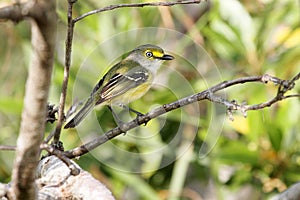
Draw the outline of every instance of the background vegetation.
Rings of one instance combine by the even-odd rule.
[[[240,113],[235,113],[233,122],[225,117],[225,111],[220,107],[204,102],[170,113],[164,118],[150,122],[147,126],[136,129],[98,148],[90,154],[82,157],[78,160],[79,165],[103,182],[109,187],[117,199],[164,199],[182,190],[179,199],[240,199],[258,199],[270,197],[294,183],[299,181],[300,154],[299,149],[300,141],[300,108],[299,99],[289,99],[261,111],[251,111],[245,119]],[[160,27],[178,31],[186,35],[191,39],[202,46],[217,66],[222,79],[231,79],[248,75],[272,74],[283,79],[289,79],[300,71],[299,57],[300,53],[299,1],[293,0],[281,1],[277,0],[243,1],[230,0],[222,1],[216,1],[204,2],[199,5],[177,6],[169,8],[128,8],[102,13],[87,18],[76,25],[72,61],[72,70],[67,104],[72,105],[74,94],[80,89],[88,94],[91,88],[97,81],[100,72],[93,69],[103,70],[114,61],[105,59],[110,55],[95,57],[88,61],[95,67],[88,71],[82,70],[81,66],[96,48],[114,35],[134,29],[148,27]],[[20,116],[30,50],[30,31],[27,22],[17,24],[1,23],[0,32],[2,39],[0,43],[0,143],[14,145],[19,131]],[[59,0],[57,12],[60,18],[57,42],[57,54],[49,103],[58,104],[63,75],[64,47],[66,24],[66,3]],[[171,64],[190,84],[196,92],[208,86],[202,82],[211,83],[221,81],[218,75],[212,74],[211,65],[201,60],[197,60],[200,67],[208,69],[200,73],[203,77],[196,75],[195,69],[181,58],[176,64]],[[276,92],[276,87],[270,84],[266,86],[251,84],[233,87],[225,92],[228,98],[253,104],[265,101]],[[159,105],[176,100],[176,96],[168,88],[156,87],[144,97],[131,105],[138,110],[146,113],[152,106]],[[66,149],[78,146],[83,140],[90,139],[99,132],[85,132],[86,125],[78,130],[64,131],[62,138]],[[1,152],[0,153],[0,182],[9,182],[14,152]],[[110,4],[124,3],[124,1],[89,1],[78,1],[75,5],[75,15],[79,15],[91,10]],[[115,126],[112,115],[104,108],[96,112],[104,131]],[[177,77],[163,68],[161,72],[167,86],[178,84]],[[153,158],[146,154],[166,146],[166,151],[158,151]],[[173,43],[183,44],[183,50],[188,50],[183,41],[179,39]],[[204,147],[210,150],[208,155],[202,156]],[[138,153],[138,157],[127,157],[127,153]],[[73,87],[80,78],[81,88]],[[54,128],[50,123],[47,128],[48,133]],[[115,51],[108,46],[105,52]],[[182,96],[189,95],[178,89]],[[184,52],[183,57],[194,53]],[[199,113],[194,114],[194,108],[199,109]]]

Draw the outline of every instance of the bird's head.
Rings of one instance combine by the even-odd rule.
[[[167,60],[173,60],[174,58],[173,56],[166,54],[165,54],[163,49],[157,46],[149,44],[145,44],[147,45],[143,45],[139,46],[129,53],[127,59],[131,59],[139,63],[144,67],[155,68],[160,65],[162,61]]]

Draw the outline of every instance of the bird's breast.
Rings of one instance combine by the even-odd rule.
[[[119,97],[117,97],[111,100],[111,103],[114,104],[119,104],[119,103],[123,104],[127,104],[140,98],[147,93],[147,92],[150,88],[151,87],[151,83],[145,83],[129,90],[125,93]]]

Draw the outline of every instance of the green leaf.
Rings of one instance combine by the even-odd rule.
[[[111,171],[112,176],[122,181],[127,188],[128,186],[134,188],[134,192],[135,190],[140,196],[141,197],[137,199],[157,200],[160,199],[155,190],[152,189],[152,188],[147,182],[137,175],[119,171],[114,170],[110,168],[109,169],[110,173]]]
[[[0,98],[0,112],[6,113],[19,114],[21,113],[23,105],[23,102],[19,99],[8,97],[4,97]]]
[[[223,160],[224,162],[231,163],[243,163],[247,164],[256,165],[259,161],[257,152],[253,151],[250,151],[246,144],[241,143],[243,142],[236,141],[232,141],[234,142],[228,142],[225,147],[223,147],[218,151],[216,155],[217,159]]]
[[[271,143],[274,150],[278,152],[281,148],[282,141],[283,135],[281,130],[275,127],[274,128],[274,124],[270,124],[267,130],[268,130],[268,135]]]

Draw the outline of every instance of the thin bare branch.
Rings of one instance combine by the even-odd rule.
[[[136,7],[155,6],[172,6],[180,4],[198,4],[202,1],[200,0],[178,0],[180,1],[168,2],[150,2],[140,3],[136,3],[120,4],[112,5],[88,12],[78,17],[73,19],[74,24],[75,23],[91,15],[102,12],[121,8],[130,7]]]
[[[295,97],[299,97],[300,95],[297,94],[295,95],[282,96],[282,94],[278,92],[276,96],[268,102],[255,105],[239,105],[234,101],[230,101],[222,98],[214,94],[215,93],[229,87],[234,85],[247,83],[252,82],[259,82],[265,84],[272,82],[280,87],[284,80],[265,74],[266,75],[258,76],[245,77],[227,81],[222,82],[206,90],[196,94],[194,94],[176,101],[159,107],[154,109],[143,116],[139,116],[135,119],[125,124],[121,127],[117,127],[94,139],[94,140],[74,149],[64,152],[67,157],[72,158],[80,156],[90,151],[109,140],[127,131],[146,123],[150,120],[159,116],[163,114],[195,102],[197,101],[206,100],[204,99],[217,103],[227,106],[226,107],[229,111],[236,110],[240,110],[244,115],[247,110],[255,110],[264,108],[270,106],[275,103],[284,99]],[[289,86],[289,90],[293,89]],[[292,80],[298,80],[293,78]]]
[[[80,173],[80,169],[77,168],[71,160],[64,155],[63,156],[63,152],[59,150],[58,149],[53,147],[53,146],[46,143],[42,143],[40,147],[42,149],[47,151],[50,155],[54,155],[56,156],[68,166],[70,170],[71,175],[78,175]]]
[[[74,1],[70,0],[69,0],[68,7],[68,26],[66,44],[65,61],[64,78],[62,86],[62,90],[60,100],[58,115],[58,119],[56,127],[54,134],[54,139],[53,144],[58,143],[60,136],[62,125],[65,119],[64,111],[66,98],[70,69],[71,61],[72,45],[74,28],[74,24],[72,21],[72,10]],[[53,137],[52,136],[51,134],[48,138],[49,138]]]
[[[16,146],[2,145],[0,145],[0,150],[16,151],[14,150],[16,150]]]

